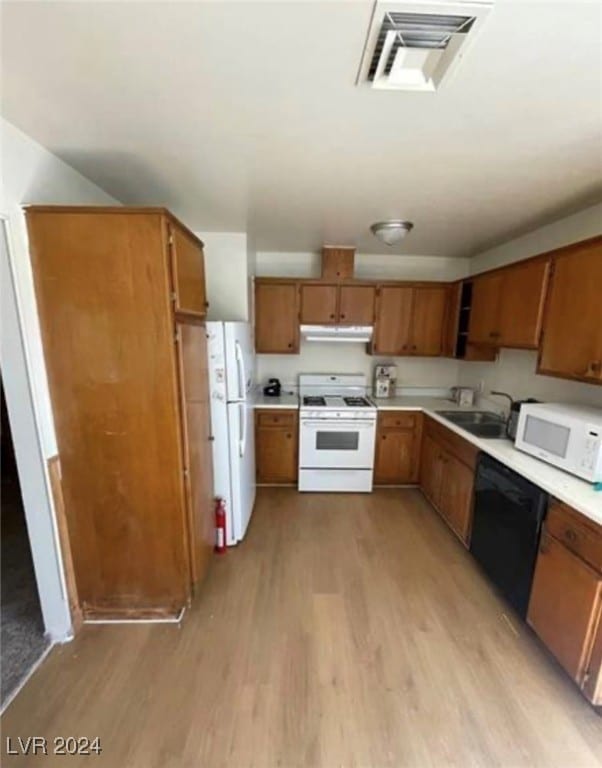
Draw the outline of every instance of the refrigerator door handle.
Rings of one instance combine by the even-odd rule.
[[[238,375],[239,394],[237,399],[244,400],[246,395],[246,377],[244,365],[244,360],[241,346],[238,340],[235,343],[235,353]]]
[[[246,422],[245,403],[241,402],[239,405],[239,455],[241,458],[244,456],[246,448],[246,441],[247,437],[246,432]]]

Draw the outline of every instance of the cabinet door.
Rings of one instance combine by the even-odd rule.
[[[422,445],[420,468],[420,486],[425,495],[434,506],[438,508],[440,501],[443,463],[442,462],[442,452],[439,445],[430,436],[425,435]]]
[[[315,324],[324,325],[337,323],[337,305],[338,291],[336,285],[301,284],[301,324]]]
[[[214,514],[213,463],[211,445],[210,405],[208,383],[207,339],[204,325],[178,323],[178,351],[179,361],[184,463],[188,513],[188,533],[192,582],[197,585],[204,577],[209,565],[214,543]]]
[[[458,282],[448,286],[446,298],[446,304],[442,350],[442,354],[447,357],[455,357],[459,329],[460,309],[460,305],[462,290],[462,283]]]
[[[602,577],[552,537],[544,530],[538,555],[527,617],[527,621],[566,670],[579,684],[583,683],[588,664],[598,615],[602,581]]]
[[[471,522],[474,479],[474,472],[460,461],[447,452],[442,457],[443,464],[440,503],[440,511],[450,526],[462,541],[467,544]]]
[[[538,372],[595,383],[602,383],[602,302],[600,298],[600,287],[602,283],[602,237],[556,257],[553,262],[553,273],[545,312],[543,337],[538,368]]]
[[[375,354],[405,355],[410,354],[410,324],[411,320],[413,291],[412,287],[392,286],[382,286],[377,289],[376,318],[372,351]]]
[[[543,311],[549,272],[549,261],[538,260],[509,268],[504,271],[499,325],[500,345],[506,347],[537,349],[539,344],[543,317]]]
[[[374,286],[341,286],[339,293],[339,322],[344,324],[363,325],[372,325],[374,321],[375,295],[375,290]]]
[[[256,429],[256,467],[257,483],[288,484],[297,483],[297,435],[295,426],[278,427],[264,426],[257,424]]]
[[[299,346],[298,287],[296,283],[269,283],[257,281],[255,288],[255,336],[256,352],[261,353],[298,353]]]
[[[379,429],[377,436],[374,477],[375,483],[384,484],[399,484],[412,482],[414,478],[415,454],[416,443],[414,430]]]
[[[445,286],[439,287],[419,287],[414,290],[411,331],[411,353],[415,355],[428,356],[438,356],[442,354],[443,337],[447,298],[448,292]]]
[[[175,297],[175,311],[205,317],[208,305],[206,298],[203,249],[199,242],[178,226],[170,226],[170,238],[172,269],[172,275]]]
[[[501,292],[503,283],[503,273],[499,272],[492,275],[485,275],[474,279],[473,286],[472,306],[470,316],[468,340],[476,344],[485,344],[497,346],[500,338],[499,321],[499,313]]]

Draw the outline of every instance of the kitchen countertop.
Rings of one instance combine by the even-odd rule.
[[[276,409],[280,408],[289,409],[299,409],[299,397],[295,392],[294,394],[283,392],[279,397],[274,397],[266,396],[260,391],[254,393],[253,398],[253,404],[254,408]]]
[[[482,410],[478,407],[461,408],[448,400],[438,398],[400,396],[383,400],[375,400],[378,410],[417,410],[422,411],[452,431],[552,495],[575,509],[602,526],[602,492],[595,492],[591,484],[523,452],[516,449],[510,440],[504,439],[481,438],[470,433],[436,413],[439,410],[459,410],[463,411]]]

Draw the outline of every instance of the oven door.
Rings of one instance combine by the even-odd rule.
[[[354,420],[302,419],[300,426],[300,468],[349,468],[372,469],[374,461],[375,435],[376,422],[367,420]]]

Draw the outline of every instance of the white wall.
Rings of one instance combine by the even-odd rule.
[[[470,261],[470,274],[474,274],[532,256],[602,234],[602,204],[598,204],[539,228],[525,235],[507,242],[501,245],[476,255]]]
[[[547,376],[535,375],[537,356],[536,351],[502,349],[497,361],[492,363],[459,362],[459,385],[477,387],[480,381],[484,382],[484,396],[489,400],[488,393],[492,390],[500,390],[510,393],[516,400],[531,397],[551,402],[572,402],[602,407],[602,387]],[[504,400],[495,399],[496,405],[506,407]]]
[[[453,360],[422,358],[381,358],[366,354],[365,345],[302,342],[299,355],[257,355],[257,380],[261,383],[272,377],[277,377],[287,386],[295,385],[299,373],[326,373],[330,372],[353,373],[365,373],[370,381],[374,365],[380,362],[393,360],[398,365],[398,386],[450,387],[456,384],[459,373],[459,363]],[[355,275],[362,278],[383,279],[432,280],[453,280],[467,275],[469,268],[468,260],[452,258],[357,254]],[[271,253],[259,252],[256,261],[256,274],[262,276],[318,277],[320,273],[320,255],[308,253]]]
[[[209,299],[208,319],[234,321],[249,320],[248,287],[248,262],[246,233],[236,233],[200,232],[196,233],[204,243],[205,269],[208,301]]]
[[[369,254],[356,254],[355,263],[355,276],[359,278],[376,279],[437,280],[449,281],[461,278],[469,274],[470,259],[425,256]],[[261,276],[284,277],[320,277],[321,255],[317,253],[265,252],[258,252],[256,258],[256,275]]]
[[[71,632],[71,623],[64,585],[62,566],[45,460],[56,453],[56,443],[40,334],[23,214],[20,206],[27,203],[71,204],[117,204],[115,200],[6,121],[0,120],[3,187],[0,196],[0,213],[6,217],[9,235],[8,250],[2,247],[2,334],[1,365],[25,511],[46,632],[54,640],[64,640]]]
[[[365,373],[370,384],[374,365],[387,361],[396,363],[398,367],[398,386],[451,387],[457,383],[459,370],[457,361],[440,358],[398,358],[370,356],[365,353],[365,345],[326,343],[302,342],[300,355],[257,355],[257,382],[264,383],[270,377],[278,377],[284,386],[296,386],[299,373]]]
[[[492,389],[500,389],[508,392],[516,398],[532,396],[542,400],[581,403],[602,407],[602,387],[536,374],[537,353],[533,351],[502,350],[496,363],[475,363],[461,362],[459,371],[460,385],[476,386],[480,381],[484,382],[486,393]],[[526,235],[475,256],[470,263],[471,274],[503,265],[601,234],[602,230],[602,205],[597,205],[538,229]]]

